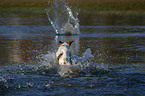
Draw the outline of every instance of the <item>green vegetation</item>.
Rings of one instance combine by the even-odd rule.
[[[80,6],[81,8],[94,10],[105,11],[138,11],[145,12],[145,0],[79,0],[81,1],[80,3],[81,5]],[[84,2],[84,4],[81,4],[82,3]]]
[[[80,8],[82,10],[100,11],[104,12],[108,11],[115,12],[113,11],[117,12],[115,11],[123,12],[121,11],[130,12],[140,12],[144,13],[145,11],[145,0],[65,0],[70,6]],[[35,8],[42,9],[50,7],[49,5],[48,7],[48,1],[53,2],[56,0],[0,0],[0,8],[28,8],[32,9]]]
[[[0,0],[0,8],[32,8],[30,9],[35,8],[44,8],[48,6],[48,0]]]

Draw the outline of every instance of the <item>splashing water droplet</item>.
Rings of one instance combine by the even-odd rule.
[[[77,15],[75,18],[71,10],[67,4],[68,3],[66,3],[62,1],[57,1],[53,3],[51,8],[47,11],[47,15],[49,20],[51,23],[51,24],[53,27],[57,35],[58,34],[80,34],[79,25],[79,18],[78,20]]]

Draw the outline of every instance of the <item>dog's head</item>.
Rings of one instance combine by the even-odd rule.
[[[60,41],[59,41],[58,45],[61,46],[62,45],[66,45],[71,46],[71,45],[73,41],[64,42]]]
[[[60,65],[70,65],[72,63],[71,58],[71,56],[70,47],[73,41],[64,42],[60,41],[59,40],[58,46],[59,44],[59,48],[56,54],[58,60]]]

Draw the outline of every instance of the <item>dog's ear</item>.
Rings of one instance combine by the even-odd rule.
[[[70,47],[73,41],[69,41],[67,43]]]
[[[59,41],[58,45],[60,46],[65,42],[60,41]]]

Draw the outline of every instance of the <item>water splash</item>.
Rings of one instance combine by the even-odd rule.
[[[1,75],[0,76],[0,86],[6,88],[7,88],[7,83],[6,81],[10,79],[11,80],[13,80],[13,78],[18,78],[18,77],[23,79],[24,78],[28,75],[32,75],[32,77],[35,73],[35,75],[44,76],[42,75],[49,76],[58,76],[58,75],[63,77],[86,76],[86,75],[88,76],[97,75],[101,73],[102,72],[110,72],[108,67],[107,64],[102,64],[94,63],[94,57],[91,53],[91,49],[89,48],[81,55],[83,56],[72,55],[72,64],[71,66],[63,65],[65,66],[60,66],[57,59],[56,58],[56,53],[52,51],[48,51],[46,54],[42,54],[39,56],[38,57],[39,60],[38,60],[37,64],[33,64],[15,65],[5,65],[0,67],[0,74],[3,74]],[[30,84],[24,83],[26,84],[22,84],[18,85],[16,84],[18,88],[24,86],[22,87],[27,87],[27,84],[30,88],[31,87]],[[13,88],[13,85],[12,86]]]
[[[76,56],[78,55],[73,55],[72,58],[72,65],[64,65],[60,66],[58,63],[58,61],[55,57],[55,53],[49,52],[46,55],[42,56],[43,60],[42,58],[42,62],[41,66],[47,66],[49,70],[51,67],[52,69],[55,68],[57,68],[57,72],[58,72],[60,76],[65,77],[70,77],[83,75],[92,74],[101,70],[106,71],[108,71],[108,66],[104,64],[96,64],[93,62],[92,62],[94,57],[91,53],[91,49],[89,48],[84,52],[82,57]]]
[[[76,17],[75,17],[72,12],[68,5],[63,1],[56,1],[51,4],[52,6],[47,12],[47,14],[48,18],[51,23],[51,24],[53,27],[57,35],[58,34],[80,34],[79,25],[79,20],[76,15]]]

